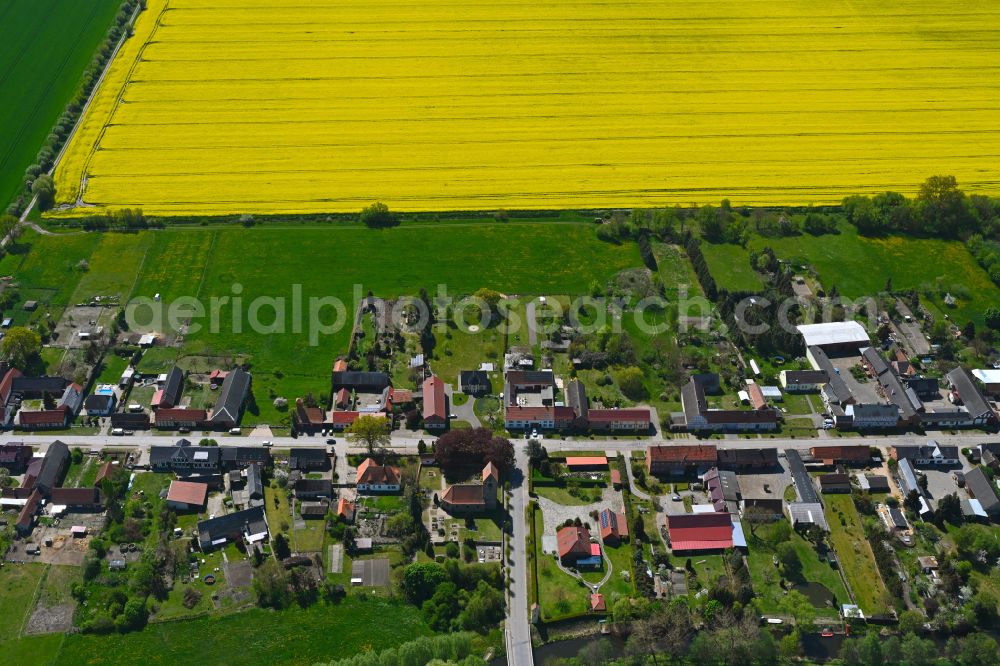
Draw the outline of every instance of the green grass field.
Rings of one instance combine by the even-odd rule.
[[[730,244],[716,244],[704,242],[701,247],[711,273],[719,289],[726,289],[730,291],[758,291],[764,287],[759,275],[750,267],[748,250],[738,245]]]
[[[380,650],[432,633],[421,618],[419,609],[401,601],[391,601],[371,596],[363,601],[351,596],[332,608],[321,603],[306,609],[295,607],[277,613],[257,609],[228,615],[154,624],[137,633],[105,636],[75,635],[67,637],[52,663],[58,664],[168,664],[172,666],[218,663],[235,664],[300,664],[334,660],[371,650]]]
[[[864,536],[864,532],[860,517],[849,495],[837,495],[832,494],[824,496],[826,518],[831,530],[830,540],[860,608],[867,615],[884,612],[889,608],[888,593],[879,573],[870,547]],[[844,520],[842,525],[841,514]]]
[[[80,83],[82,74],[107,31],[120,4],[119,0],[33,0],[29,2],[4,2],[0,8],[0,98],[9,102],[0,106],[0,210],[16,196],[20,188],[25,169],[30,165]]]
[[[30,563],[23,565],[7,565],[0,569],[0,641],[15,639],[19,636],[28,613],[31,611],[33,599],[40,580],[46,568],[45,564]]]
[[[952,308],[943,305],[943,292],[930,298],[941,312],[949,313],[960,325],[970,319],[981,325],[985,308],[1000,300],[1000,290],[960,242],[895,236],[876,238],[860,237],[852,225],[841,224],[841,234],[817,236],[807,235],[784,238],[753,238],[750,248],[771,247],[779,258],[791,261],[794,267],[810,264],[818,274],[823,287],[828,290],[835,285],[841,294],[850,298],[873,296],[885,289],[887,279],[891,277],[893,290],[918,289],[924,298],[923,287],[931,286],[935,292],[942,288],[957,298],[956,306]],[[707,258],[712,246],[706,242],[703,246]],[[710,260],[714,276],[716,265]]]

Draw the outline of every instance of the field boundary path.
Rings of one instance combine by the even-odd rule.
[[[510,485],[511,491],[509,510],[512,526],[510,538],[511,555],[508,559],[507,569],[509,578],[507,612],[505,627],[505,639],[507,655],[507,663],[512,666],[533,666],[533,656],[528,609],[528,598],[527,525],[524,519],[527,502],[527,487],[522,470],[528,469],[528,457],[524,447],[515,447],[515,466],[511,473]]]

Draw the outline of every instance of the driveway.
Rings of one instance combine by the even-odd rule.
[[[451,384],[445,384],[445,389],[451,413],[456,415],[457,420],[465,421],[471,424],[475,428],[481,427],[481,423],[474,411],[474,398],[469,396],[467,401],[462,405],[456,405],[453,399],[454,389]]]
[[[533,346],[537,344],[537,333],[536,310],[537,300],[533,299],[526,304],[526,311],[527,327],[529,344]]]

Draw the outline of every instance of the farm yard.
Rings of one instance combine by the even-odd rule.
[[[278,8],[263,0],[150,0],[56,172],[58,198],[73,216],[78,195],[95,210],[133,206],[153,215],[350,212],[381,198],[395,210],[552,209],[563,207],[686,205],[730,199],[739,204],[837,203],[845,195],[890,189],[910,194],[930,172],[952,173],[972,191],[1000,192],[995,170],[980,168],[999,154],[995,33],[1000,6],[951,0],[890,5],[872,0],[840,4],[746,2],[498,4],[434,0],[405,6],[334,0]]]

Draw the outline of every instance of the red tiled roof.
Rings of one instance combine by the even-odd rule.
[[[352,520],[355,512],[355,504],[343,498],[340,498],[337,505],[337,515],[345,518],[348,520]]]
[[[649,461],[657,462],[696,463],[701,462],[706,463],[717,462],[717,449],[715,445],[677,445],[675,446],[648,446],[647,454]]]
[[[113,467],[113,461],[108,461],[101,465],[95,478],[95,486],[98,486],[103,480],[111,475]]]
[[[412,391],[405,389],[401,389],[390,387],[389,392],[389,399],[395,404],[405,404],[413,401],[413,395]]]
[[[22,372],[15,368],[10,368],[0,382],[0,405],[6,405],[10,395],[13,379],[22,376]]]
[[[627,521],[623,513],[613,511],[610,509],[604,508],[599,515],[599,521],[601,536],[602,540],[606,540],[610,537],[615,537],[623,539],[627,539],[629,535]]]
[[[23,528],[30,526],[38,509],[39,504],[41,500],[41,494],[36,488],[28,498],[26,503],[20,511],[16,525]]]
[[[342,359],[335,360],[333,367],[333,372],[342,372],[347,371],[348,367],[346,360]]]
[[[355,420],[359,417],[360,413],[356,411],[333,411],[330,419],[331,423],[339,425],[344,424],[348,425],[353,424]]]
[[[368,458],[357,468],[357,478],[356,483],[359,485],[400,485],[400,473],[399,468],[386,465],[382,466],[378,465],[373,459]]]
[[[497,481],[499,481],[500,473],[498,468],[492,462],[488,462],[484,468],[482,473],[482,477],[484,481],[489,477],[493,477]]]
[[[101,499],[100,491],[96,488],[53,488],[50,492],[50,499],[53,504],[72,505],[101,505]]]
[[[198,422],[207,420],[207,411],[203,409],[175,408],[169,408],[167,409],[161,409],[157,411],[155,417],[157,423],[166,422]]]
[[[23,411],[19,412],[19,420],[21,425],[57,425],[65,423],[67,416],[67,412],[65,408],[51,409],[53,410]]]
[[[190,505],[203,506],[207,496],[208,488],[208,484],[175,480],[171,482],[166,499],[169,501],[182,503]]]
[[[722,511],[717,513],[668,515],[666,519],[672,550],[677,551],[704,550],[712,550],[730,548],[733,544],[733,526],[730,514]]]
[[[533,407],[509,406],[506,410],[506,416],[508,420],[538,420],[570,421],[575,417],[575,413],[571,407]]]
[[[747,384],[747,391],[754,409],[762,409],[767,406],[767,401],[763,394],[761,387],[756,383]]]
[[[567,466],[571,467],[580,466],[588,467],[599,466],[607,466],[608,462],[606,456],[574,456],[565,458]]]
[[[584,527],[567,526],[558,530],[557,535],[558,552],[560,559],[572,554],[582,557],[588,557],[591,555],[590,542],[590,534]]]
[[[620,471],[617,469],[612,469],[610,474],[610,478],[613,485],[615,484],[620,485],[622,483]]]
[[[336,392],[335,400],[336,404],[341,405],[347,405],[350,400],[350,393],[347,388],[342,388]]]
[[[431,376],[424,381],[422,386],[423,392],[423,417],[425,421],[432,419],[443,421],[447,419],[447,415],[445,401],[445,392],[443,380],[436,376]]]
[[[603,595],[599,593],[591,594],[591,610],[594,612],[602,612],[606,611],[606,603]]]
[[[816,446],[811,448],[811,453],[814,458],[821,460],[844,461],[866,461],[870,459],[871,455],[869,447],[865,445],[849,445],[845,446]]]
[[[449,486],[441,498],[442,503],[457,505],[485,505],[483,486],[476,484],[461,484]]]
[[[155,408],[159,407],[162,400],[163,394],[163,390],[161,389],[155,391],[151,401],[151,407]]]
[[[626,421],[648,423],[651,417],[649,409],[637,408],[631,409],[589,409],[587,416],[588,420],[592,422],[617,422]]]

